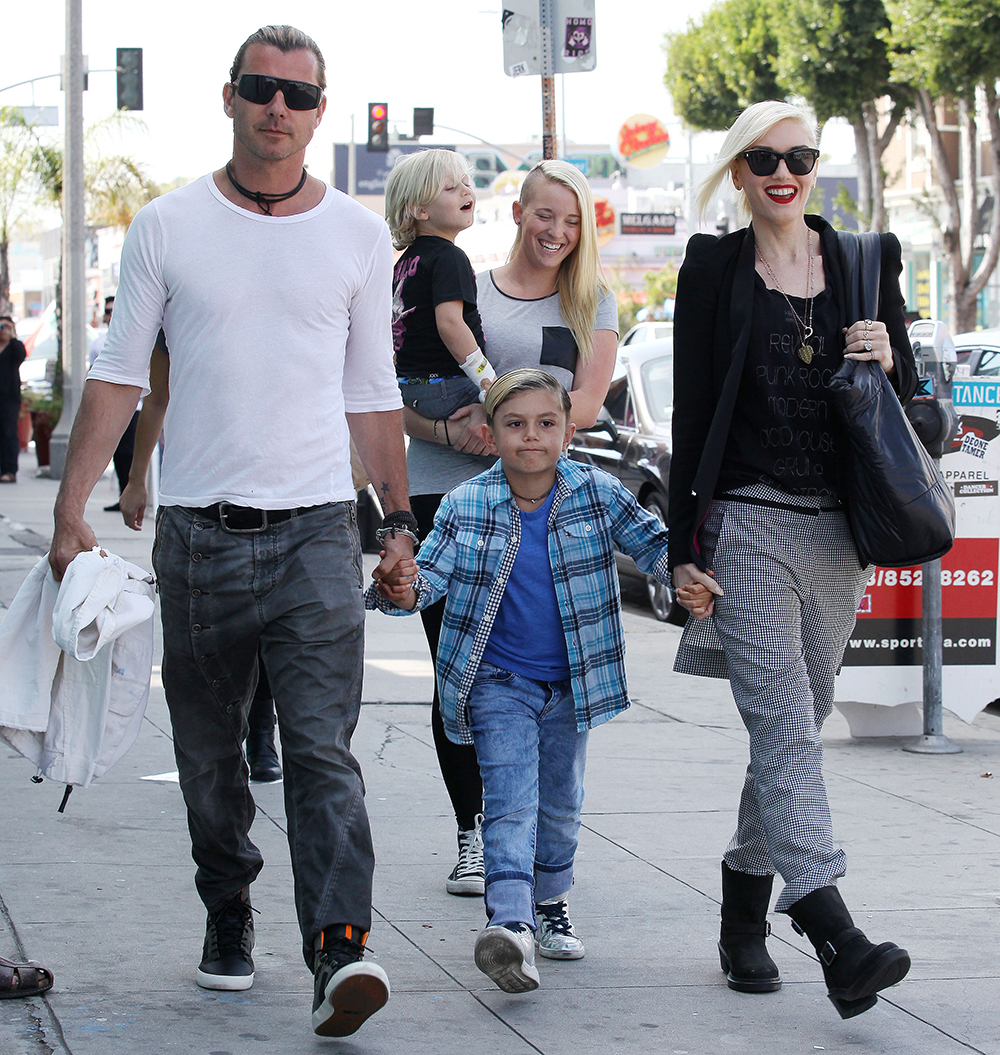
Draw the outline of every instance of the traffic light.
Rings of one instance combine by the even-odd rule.
[[[414,107],[413,112],[413,134],[414,138],[418,138],[423,135],[431,135],[434,131],[434,107]]]
[[[369,103],[368,108],[368,132],[367,151],[372,152],[387,152],[389,148],[388,137],[388,116],[386,103]]]
[[[143,110],[142,48],[117,48],[116,53],[117,81],[117,108],[138,111]]]

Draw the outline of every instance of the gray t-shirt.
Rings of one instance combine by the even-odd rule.
[[[573,386],[578,353],[576,342],[560,312],[558,292],[539,299],[525,300],[502,294],[493,280],[492,272],[478,274],[477,300],[490,361],[499,375],[517,368],[540,367],[556,377],[569,391]],[[492,465],[494,458],[466,455],[442,444],[410,439],[407,458],[410,495],[443,494]],[[618,330],[617,303],[613,293],[608,292],[599,301],[594,330]]]

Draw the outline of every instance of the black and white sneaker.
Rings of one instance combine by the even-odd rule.
[[[367,934],[363,934],[361,942],[347,936],[328,938],[321,934],[314,964],[314,998],[312,1016],[313,1031],[318,1035],[328,1037],[343,1037],[354,1034],[365,1021],[387,1003],[390,993],[389,980],[384,970],[376,964],[362,962],[365,950],[364,944]],[[341,927],[336,930],[351,933],[352,928]]]
[[[458,830],[458,862],[445,882],[447,893],[462,896],[485,896],[485,871],[481,830],[483,817],[480,813],[476,818],[474,830]]]
[[[251,954],[254,946],[254,928],[248,886],[246,886],[218,912],[208,914],[202,961],[197,971],[196,980],[198,985],[207,989],[233,991],[250,989],[254,980],[254,965]]]

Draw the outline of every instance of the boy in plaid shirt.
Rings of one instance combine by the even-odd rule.
[[[499,463],[446,495],[416,561],[403,561],[366,593],[367,606],[400,615],[447,597],[437,660],[442,714],[449,739],[475,743],[484,782],[483,837],[488,925],[475,940],[475,964],[508,993],[536,990],[540,979],[534,963],[536,928],[539,954],[554,959],[580,959],[585,951],[570,922],[567,903],[578,840],[588,730],[628,708],[615,547],[631,555],[641,569],[668,583],[666,531],[615,478],[596,468],[571,461],[564,454],[574,432],[569,396],[558,381],[540,369],[519,369],[500,377],[487,393],[485,439]]]

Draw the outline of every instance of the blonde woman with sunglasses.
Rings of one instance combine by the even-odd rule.
[[[777,101],[750,106],[736,120],[697,199],[702,216],[725,189],[735,194],[742,228],[725,237],[692,236],[679,274],[674,335],[675,397],[669,515],[670,563],[678,589],[698,582],[711,591],[706,600],[680,600],[691,611],[674,668],[684,673],[729,678],[740,714],[749,732],[750,758],[735,832],[723,856],[720,960],[730,987],[747,993],[771,992],[781,988],[780,975],[765,946],[773,875],[779,871],[785,883],[774,907],[807,935],[820,956],[830,998],[844,1019],[874,1007],[878,991],[899,981],[909,969],[908,953],[890,942],[874,947],[854,924],[835,883],[846,871],[845,853],[835,845],[822,768],[821,726],[833,707],[834,682],[869,574],[858,557],[839,498],[837,479],[838,438],[827,393],[828,380],[845,359],[878,359],[903,402],[915,391],[916,373],[899,291],[900,247],[895,237],[883,234],[879,318],[860,320],[846,317],[846,283],[833,227],[805,209],[817,178],[819,153],[813,124],[800,109]]]

